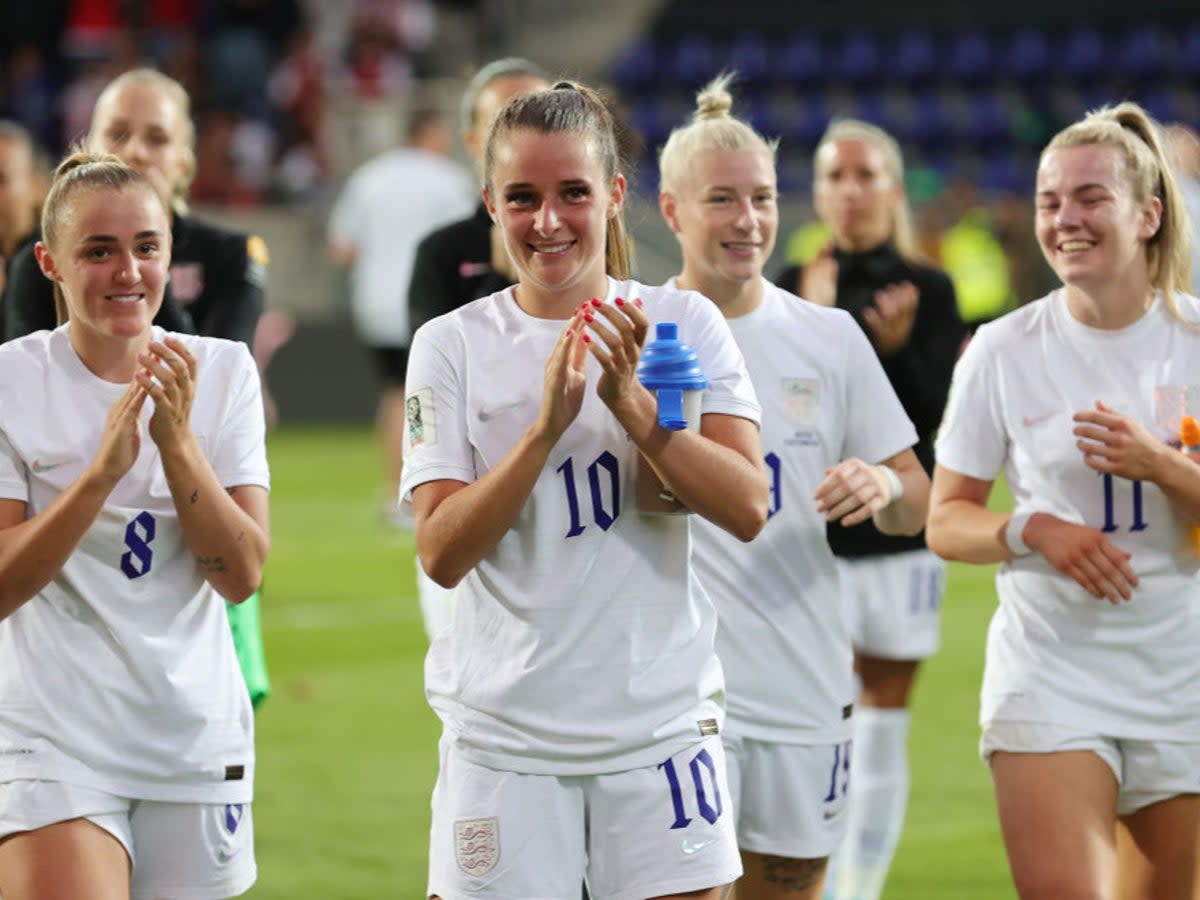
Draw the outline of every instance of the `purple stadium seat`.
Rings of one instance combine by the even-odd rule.
[[[882,56],[877,37],[874,33],[863,30],[856,30],[848,33],[842,41],[831,50],[829,61],[838,80],[854,85],[860,85],[873,82],[881,76],[883,68]]]
[[[669,79],[674,85],[694,90],[706,83],[718,73],[722,66],[717,49],[713,41],[705,35],[696,33],[684,34],[669,57]]]
[[[1024,83],[1036,82],[1046,76],[1049,70],[1051,54],[1049,39],[1043,30],[1033,27],[1018,28],[997,55],[996,73],[1002,78],[1007,78]]]
[[[1135,80],[1144,80],[1153,79],[1163,72],[1168,70],[1173,60],[1174,50],[1172,43],[1160,28],[1149,25],[1132,28],[1117,38],[1112,58],[1115,62],[1118,73]]]
[[[1061,73],[1074,80],[1089,78],[1100,74],[1109,64],[1105,39],[1098,30],[1089,26],[1083,26],[1071,30],[1065,35],[1062,51],[1053,57]]]
[[[794,32],[786,37],[781,45],[776,63],[774,67],[776,83],[786,87],[795,88],[809,85],[825,78],[824,60],[820,41],[814,34],[806,32]]]
[[[897,39],[892,51],[890,63],[888,67],[888,75],[902,82],[914,85],[920,84],[935,76],[938,64],[938,52],[934,39],[929,31],[918,29],[911,29],[901,33]]]
[[[944,72],[947,77],[961,84],[973,84],[992,77],[993,68],[993,48],[990,34],[978,29],[970,29],[954,33],[951,37],[946,50]]]
[[[729,50],[729,58],[732,68],[738,73],[739,83],[747,85],[760,85],[769,75],[770,68],[769,57],[769,48],[763,36],[756,32],[743,32],[736,37]]]
[[[612,70],[613,81],[618,87],[630,89],[644,88],[653,84],[658,73],[658,59],[660,52],[649,38],[643,38],[630,45],[618,55]]]

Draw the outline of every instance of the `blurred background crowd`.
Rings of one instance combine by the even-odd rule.
[[[777,267],[807,259],[826,240],[809,206],[812,149],[832,117],[849,115],[879,124],[901,140],[923,251],[953,277],[964,319],[982,321],[1046,292],[1055,283],[1031,237],[1032,175],[1038,152],[1050,135],[1089,108],[1128,97],[1174,128],[1180,170],[1194,198],[1199,194],[1200,149],[1193,129],[1200,121],[1200,16],[1189,3],[1166,0],[1099,10],[1074,0],[1048,8],[1028,0],[972,9],[968,5],[812,2],[799,7],[767,0],[610,0],[602,5],[519,0],[42,0],[4,3],[0,12],[0,117],[20,123],[36,137],[47,168],[83,133],[99,90],[116,74],[142,64],[162,69],[188,88],[197,124],[197,176],[190,193],[193,204],[241,229],[263,235],[272,251],[270,306],[290,312],[316,343],[337,347],[339,324],[348,321],[345,277],[324,258],[324,225],[342,183],[363,162],[402,142],[413,110],[441,109],[454,135],[459,97],[472,72],[490,59],[515,54],[608,89],[629,128],[639,277],[653,283],[674,272],[678,251],[654,209],[657,148],[690,111],[695,90],[723,68],[737,70],[737,109],[765,134],[778,137],[782,228]],[[367,418],[371,405],[330,400],[299,365],[276,391],[284,413],[300,419]],[[444,150],[470,170],[461,146],[448,138]],[[343,377],[366,372],[347,357]]]

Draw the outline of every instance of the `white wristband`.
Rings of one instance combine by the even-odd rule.
[[[1017,557],[1029,556],[1034,551],[1024,542],[1023,533],[1026,526],[1034,513],[1030,511],[1013,514],[1006,524],[1004,530],[1004,539],[1009,550]]]
[[[903,497],[904,493],[904,485],[897,472],[887,465],[880,465],[878,468],[882,470],[888,481],[889,485],[889,497],[886,505],[891,505]]]

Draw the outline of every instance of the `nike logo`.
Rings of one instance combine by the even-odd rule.
[[[822,813],[825,820],[830,820],[836,818],[841,812],[841,810],[826,810]]]
[[[1058,413],[1055,412],[1051,412],[1036,416],[1024,416],[1021,423],[1026,427],[1032,427],[1047,421],[1052,418]]]
[[[223,850],[217,852],[217,859],[220,864],[226,864],[240,854],[244,848],[239,848],[231,853],[227,853]]]
[[[686,838],[682,841],[681,848],[683,853],[689,855],[694,854],[702,850],[716,842],[715,838],[703,841],[694,842]]]
[[[53,470],[65,464],[64,462],[45,464],[39,460],[35,459],[31,466],[32,471],[37,474],[39,474]]]
[[[526,401],[522,400],[517,401],[506,404],[487,410],[480,409],[478,413],[478,420],[485,423],[494,419],[504,412],[514,409],[522,405]]]

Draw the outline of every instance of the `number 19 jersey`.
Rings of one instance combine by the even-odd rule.
[[[867,338],[848,313],[809,303],[763,280],[763,301],[754,311],[728,321],[744,356],[763,410],[762,439],[771,486],[770,517],[762,533],[747,545],[705,521],[695,521],[695,560],[703,584],[713,598],[719,612],[718,651],[727,675],[729,730],[754,740],[806,744],[834,744],[849,739],[853,686],[851,641],[842,615],[843,596],[834,557],[827,540],[825,518],[817,511],[813,494],[830,467],[851,456],[876,464],[914,445],[917,436]]]

